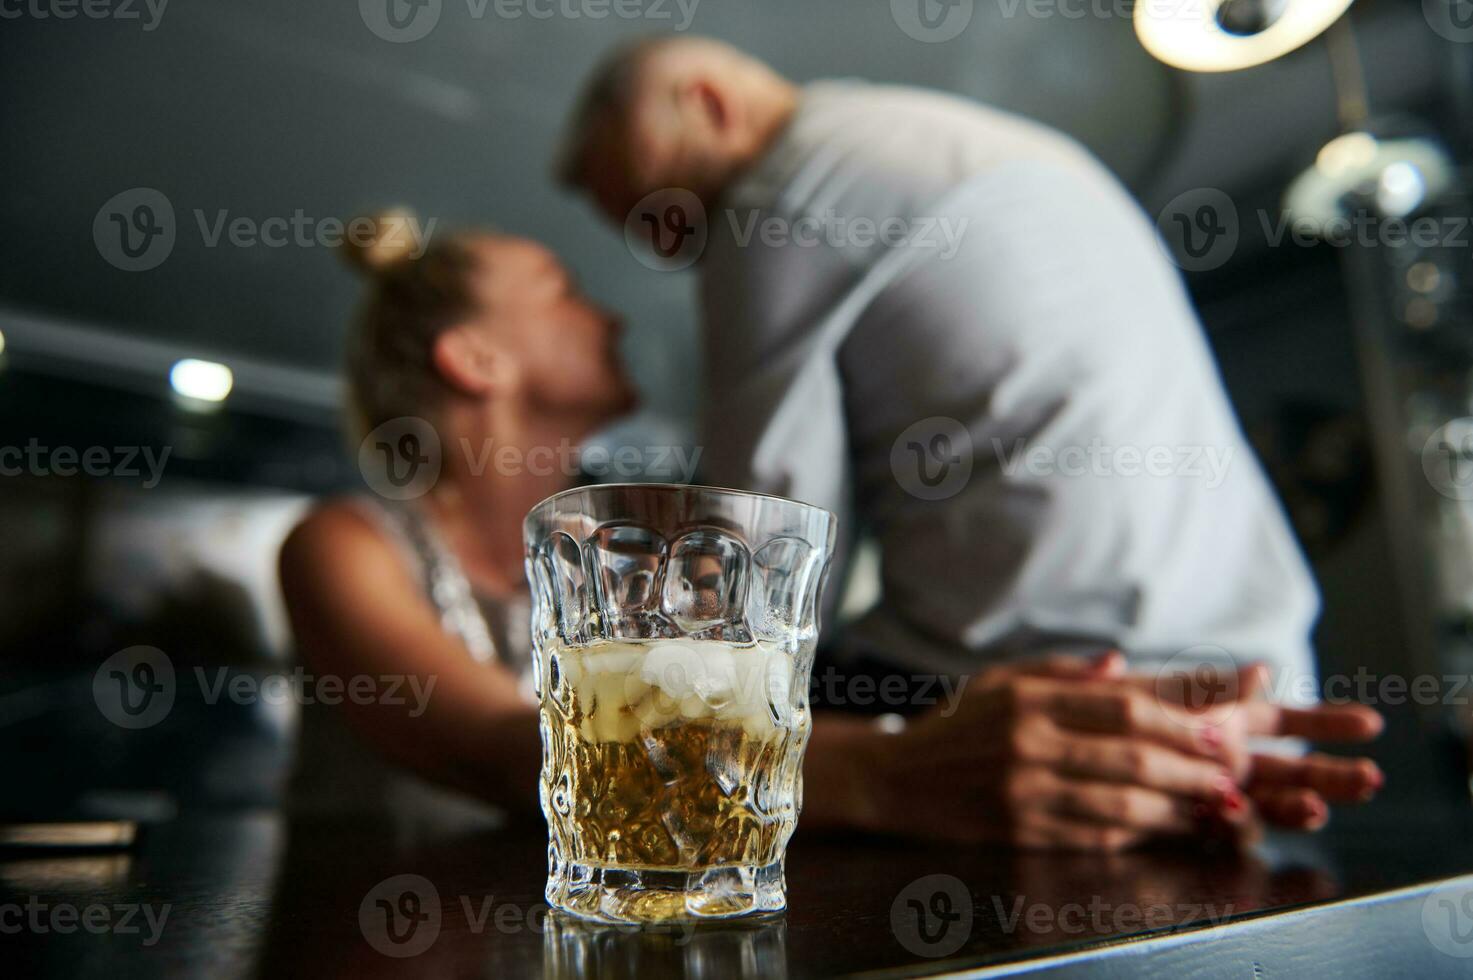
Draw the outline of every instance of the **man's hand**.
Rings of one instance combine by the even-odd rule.
[[[866,823],[879,829],[961,841],[993,841],[1028,847],[1119,851],[1156,836],[1199,834],[1205,825],[1249,821],[1249,807],[1233,776],[1235,749],[1222,741],[1218,725],[1228,720],[1232,707],[1212,704],[1193,712],[1159,698],[1123,674],[1123,659],[1112,653],[1092,660],[1057,656],[1039,664],[993,668],[975,678],[952,717],[929,713],[900,734],[879,738],[871,772],[880,793]]]
[[[877,739],[871,772],[880,781],[874,807],[861,819],[873,828],[962,841],[993,841],[1027,847],[1118,851],[1163,835],[1255,838],[1261,820],[1298,829],[1318,829],[1327,819],[1329,802],[1362,801],[1371,798],[1384,780],[1373,761],[1316,754],[1290,758],[1251,751],[1250,741],[1273,736],[1344,742],[1368,741],[1381,731],[1380,715],[1362,705],[1321,705],[1304,709],[1281,707],[1261,699],[1267,673],[1260,665],[1245,669],[1217,695],[1190,706],[1158,678],[1126,672],[1123,657],[1114,652],[1091,659],[1055,657],[1039,663],[992,668],[975,678],[954,715],[926,714],[901,734]]]

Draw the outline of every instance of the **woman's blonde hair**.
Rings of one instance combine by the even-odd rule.
[[[477,309],[470,281],[476,262],[465,233],[435,239],[422,249],[413,215],[403,211],[391,211],[357,220],[356,228],[372,227],[368,234],[346,235],[342,249],[346,261],[369,277],[369,292],[348,337],[345,367],[350,420],[359,437],[393,418],[434,414],[448,391],[433,363],[433,348],[440,334]]]

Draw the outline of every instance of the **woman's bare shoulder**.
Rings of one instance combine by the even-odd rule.
[[[352,498],[345,497],[326,500],[315,505],[289,533],[281,548],[280,563],[284,579],[298,572],[323,572],[331,569],[362,568],[365,564],[376,569],[397,563],[397,555],[382,530],[365,511],[365,504]]]

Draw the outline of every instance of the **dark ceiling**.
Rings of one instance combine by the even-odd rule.
[[[637,373],[654,408],[681,415],[695,397],[678,379],[694,347],[689,277],[648,271],[579,203],[552,186],[547,174],[563,115],[585,72],[607,47],[631,35],[673,29],[685,16],[674,0],[636,0],[611,8],[594,0],[444,0],[436,28],[421,40],[391,44],[369,29],[356,2],[173,0],[151,30],[147,5],[137,0],[138,20],[22,16],[0,22],[0,216],[0,310],[60,318],[167,342],[182,350],[331,372],[355,294],[355,281],[326,247],[209,246],[201,226],[226,218],[343,218],[402,203],[443,224],[489,225],[545,240],[571,261],[593,296],[628,313]],[[967,30],[946,43],[922,43],[899,29],[886,0],[706,0],[694,3],[690,29],[747,47],[798,80],[848,75],[948,89],[1033,115],[1077,135],[1132,185],[1149,208],[1183,187],[1273,187],[1304,164],[1334,130],[1327,58],[1316,45],[1265,67],[1228,76],[1177,76],[1147,57],[1124,16],[1032,17],[1021,3],[979,0]],[[1445,68],[1448,46],[1426,27],[1417,4],[1382,3],[1359,14],[1374,104],[1384,110],[1415,107]],[[108,198],[136,186],[162,191],[177,215],[177,241],[166,261],[149,271],[129,272],[108,265],[93,242],[93,221]],[[642,18],[532,17],[533,10],[642,10]],[[1117,9],[1124,3],[1076,0],[1071,9]]]

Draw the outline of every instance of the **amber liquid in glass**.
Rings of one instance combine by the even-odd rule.
[[[731,874],[735,892],[760,890],[761,882],[747,879],[776,876],[780,887],[782,856],[801,807],[801,757],[811,726],[805,697],[790,690],[795,673],[792,655],[761,644],[740,646],[714,641],[684,639],[629,642],[599,642],[582,648],[552,648],[544,680],[552,689],[541,710],[545,752],[540,792],[557,853],[563,858],[563,898],[576,907],[579,882],[593,876],[606,886],[625,878],[644,887],[660,876]],[[681,916],[689,908],[662,909],[658,888],[641,900],[643,916]],[[719,898],[700,914],[723,915]]]

